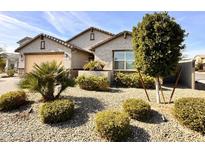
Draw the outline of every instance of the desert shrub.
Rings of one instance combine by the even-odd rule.
[[[13,77],[15,73],[15,70],[13,69],[8,69],[7,72],[8,77]]]
[[[195,66],[195,71],[203,70],[203,63],[199,62],[201,63],[197,63]]]
[[[81,89],[90,90],[104,91],[108,90],[109,86],[109,83],[107,78],[102,76],[93,76],[95,75],[88,76],[80,75],[82,76],[78,76],[76,80],[77,83]]]
[[[0,57],[0,73],[3,72],[4,72],[6,64],[6,62],[5,58],[1,57],[1,54]]]
[[[49,102],[45,102],[40,108],[39,114],[42,121],[42,122],[47,123],[54,123],[63,122],[69,120],[73,114],[74,110],[74,106],[73,102],[72,102],[68,100],[54,100],[56,101]]]
[[[68,87],[70,86],[74,86],[74,81],[70,78],[69,73],[70,73],[68,69],[67,71],[61,64],[60,62],[58,65],[56,61],[51,61],[53,62],[48,62],[42,63],[39,65],[35,64],[34,67],[33,71],[25,75],[24,77],[20,82],[20,84],[19,84],[21,88],[29,89],[30,91],[39,92],[42,96],[45,101],[51,101],[55,99],[59,98],[60,94]]]
[[[5,111],[7,111],[19,108],[21,106],[26,104],[27,103],[26,99],[26,95],[25,92],[21,91],[13,91],[6,93],[2,95],[1,94],[0,101],[0,110]]]
[[[101,137],[105,138],[110,141],[118,141],[125,140],[130,134],[130,120],[127,114],[115,111],[111,111],[107,110],[108,111],[104,111],[97,113],[95,121],[96,125],[96,129],[97,131],[101,136]]]
[[[89,62],[83,66],[84,70],[97,71],[103,70],[103,69],[105,65],[99,61],[91,61]]]
[[[135,119],[141,121],[145,121],[149,119],[151,111],[151,106],[147,103],[144,101],[140,99],[136,99],[133,98],[129,99],[128,99],[123,102],[123,108],[126,113],[128,113],[129,116],[133,119]]]
[[[119,72],[115,73],[115,80],[117,85],[123,87],[129,87],[138,88],[142,88],[142,86],[139,75],[138,73],[124,73]],[[142,76],[143,80],[146,88],[153,88],[155,87],[155,83],[154,78],[149,76],[143,75]]]
[[[174,112],[175,116],[179,121],[180,123],[193,130],[200,132],[204,134],[205,132],[205,99],[203,98],[193,98],[189,97],[187,98],[181,98],[175,101],[174,106]]]

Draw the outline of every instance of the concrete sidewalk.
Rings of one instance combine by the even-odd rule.
[[[19,84],[20,79],[21,78],[17,77],[3,78],[0,77],[0,95],[7,92],[16,90],[20,89],[18,87],[18,82]]]

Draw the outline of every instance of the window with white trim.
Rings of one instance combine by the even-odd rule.
[[[41,41],[40,48],[41,49],[45,49],[45,41]]]
[[[95,40],[95,36],[93,32],[91,32],[90,35],[90,40]]]
[[[117,70],[132,70],[135,68],[134,65],[135,67],[134,62],[134,52],[130,50],[126,51],[126,50],[122,51],[114,51],[114,69]]]

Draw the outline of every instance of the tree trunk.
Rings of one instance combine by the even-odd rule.
[[[156,77],[155,80],[156,94],[156,99],[157,103],[160,103],[160,99],[159,88],[159,84],[158,77]]]

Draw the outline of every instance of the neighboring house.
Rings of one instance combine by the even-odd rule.
[[[196,64],[200,63],[204,63],[205,65],[205,55],[196,55],[194,59],[195,59]]]
[[[39,64],[43,62],[55,60],[63,63],[64,67],[73,70],[83,70],[83,65],[91,60],[97,60],[103,62],[105,65],[104,69],[112,72],[117,71],[132,71],[134,67],[134,55],[132,50],[131,37],[131,32],[127,31],[124,31],[116,35],[111,33],[94,27],[90,27],[66,41],[64,41],[55,37],[44,34],[40,34],[33,38],[26,37],[19,41],[20,45],[14,52],[19,52],[19,67],[18,65],[19,74],[23,74],[29,72],[33,69],[34,63]]]
[[[205,55],[198,55],[196,56],[195,56],[194,60],[195,58],[195,65],[196,65],[200,64],[200,68],[198,69],[205,70]]]
[[[7,71],[9,69],[14,69],[16,72],[18,68],[18,62],[19,54],[10,53],[6,53],[6,62],[5,71]]]

